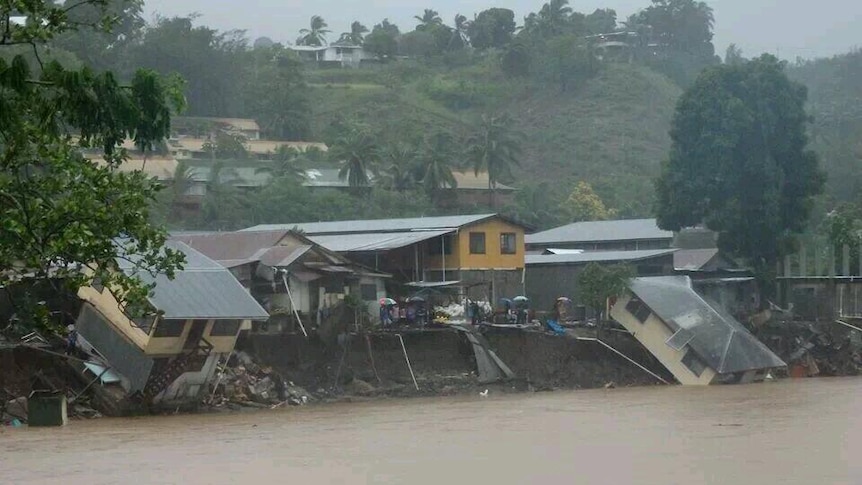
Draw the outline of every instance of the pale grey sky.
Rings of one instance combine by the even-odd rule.
[[[241,0],[146,0],[145,10],[148,19],[157,12],[166,16],[184,15],[194,12],[201,14],[200,23],[222,30],[235,28],[246,30],[252,40],[259,36],[267,36],[278,42],[293,42],[313,14],[322,15],[333,31],[328,40],[335,40],[341,32],[348,30],[350,22],[357,20],[370,27],[384,18],[396,23],[403,30],[410,30],[415,24],[413,17],[426,8],[437,10],[449,25],[458,12],[472,19],[474,13],[493,6],[513,9],[519,23],[527,13],[538,10],[546,0],[378,0]],[[732,41],[742,48],[747,57],[769,52],[787,59],[827,56],[845,52],[855,47],[862,47],[862,0],[707,0],[716,13],[715,42],[718,53],[722,54]],[[571,0],[570,4],[576,11],[589,12],[597,8],[614,8],[621,19],[650,4],[650,0]]]

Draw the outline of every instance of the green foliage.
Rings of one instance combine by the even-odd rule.
[[[207,152],[212,159],[225,160],[233,159],[242,160],[247,160],[249,156],[246,145],[246,138],[241,134],[218,131],[213,140],[207,140],[202,147],[204,152]]]
[[[612,219],[617,215],[616,210],[607,208],[602,200],[594,191],[591,185],[584,181],[580,181],[563,204],[562,203],[561,208],[570,222],[607,220]]]
[[[817,156],[807,148],[806,128],[809,118],[804,109],[806,88],[789,80],[784,71],[784,64],[771,56],[765,55],[743,64],[714,67],[705,71],[679,101],[671,132],[673,144],[669,159],[656,183],[658,200],[657,213],[660,227],[671,230],[703,224],[719,233],[718,244],[721,249],[748,260],[765,282],[774,270],[776,262],[792,248],[795,235],[805,229],[815,196],[821,192],[824,178],[818,167]]]
[[[309,133],[310,117],[309,95],[300,62],[294,54],[279,46],[267,49],[258,49],[253,53],[254,59],[248,75],[247,87],[243,91],[246,112],[260,123],[263,134],[268,138],[284,140],[305,140]]]
[[[350,126],[345,129],[343,133],[330,144],[329,156],[331,160],[340,164],[339,177],[343,180],[347,180],[350,187],[364,187],[370,185],[369,173],[377,170],[378,147],[373,136],[368,129],[362,126]]]
[[[813,117],[813,124],[811,128],[812,148],[820,155],[823,168],[828,172],[827,193],[840,202],[857,202],[862,178],[862,106],[859,102],[862,97],[862,85],[859,81],[862,76],[862,50],[856,50],[847,54],[830,58],[798,63],[788,68],[788,77],[808,86],[809,96],[808,108]]]
[[[372,31],[364,40],[364,48],[381,59],[387,59],[396,55],[398,50],[397,38],[400,34],[398,27],[387,20],[389,19],[385,19],[380,23],[375,25]]]
[[[504,113],[503,115],[482,115],[478,128],[467,140],[466,145],[467,159],[476,174],[480,172],[487,172],[489,177],[489,187],[492,207],[494,203],[494,190],[497,183],[511,177],[512,168],[520,164],[523,134],[515,129],[513,119]]]
[[[125,154],[118,146],[129,137],[143,150],[149,150],[169,133],[171,108],[181,109],[181,99],[176,96],[177,84],[166,82],[150,71],[137,70],[129,85],[120,85],[112,72],[97,74],[89,69],[67,70],[56,62],[48,63],[37,76],[23,56],[15,56],[10,63],[0,58],[0,207],[4,216],[0,228],[0,286],[6,288],[22,279],[39,283],[63,281],[65,286],[56,292],[72,291],[97,279],[125,297],[127,311],[135,313],[144,309],[149,288],[136,278],[115,270],[117,258],[130,261],[142,271],[163,272],[170,276],[183,262],[182,254],[162,248],[167,233],[149,223],[149,209],[159,187],[140,172],[124,173],[117,169]],[[0,18],[7,18],[13,10],[28,17],[26,26],[10,26],[0,38],[0,51],[16,43],[41,44],[71,28],[67,10],[48,1],[0,3]],[[104,157],[103,162],[85,159],[69,134],[72,129],[78,134],[80,146],[97,148]],[[104,15],[107,2],[84,2]],[[93,23],[102,26],[111,25],[107,17],[96,17]],[[45,315],[45,308],[29,308],[26,314]],[[25,292],[22,302],[32,301]]]
[[[635,271],[629,266],[621,264],[615,265],[602,265],[595,263],[589,263],[578,276],[578,293],[584,303],[602,317],[604,317],[606,302],[610,298],[622,295],[628,288],[630,281],[635,275]]]
[[[297,45],[314,46],[322,46],[326,44],[326,35],[332,32],[326,29],[327,25],[323,18],[317,15],[311,17],[309,24],[309,29],[300,29],[300,36],[297,40]]]
[[[513,11],[505,8],[492,8],[479,12],[469,26],[468,33],[472,46],[477,49],[500,48],[506,47],[511,41],[516,28]]]

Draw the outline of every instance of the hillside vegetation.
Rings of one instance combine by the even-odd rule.
[[[521,164],[513,170],[512,179],[504,181],[520,187],[548,183],[551,194],[548,203],[558,206],[581,179],[589,182],[609,205],[618,209],[621,217],[649,216],[653,195],[652,182],[669,147],[668,129],[675,102],[682,90],[667,77],[644,66],[624,63],[608,63],[593,77],[574,89],[563,93],[558,87],[527,81],[511,81],[492,74],[476,75],[474,68],[457,69],[411,80],[393,88],[383,85],[388,73],[380,68],[349,70],[333,74],[326,71],[310,71],[308,77],[313,86],[312,111],[312,136],[321,139],[331,137],[347,120],[360,120],[389,139],[385,143],[415,139],[424,132],[443,130],[456,134],[465,129],[489,107],[511,114],[523,135]],[[466,96],[461,109],[453,108],[453,102],[430,87],[451,85],[463,88],[467,81],[482,86],[482,92]]]

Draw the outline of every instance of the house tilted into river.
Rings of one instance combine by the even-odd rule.
[[[610,315],[621,324],[668,369],[681,384],[702,385],[721,383],[743,383],[762,380],[771,369],[786,367],[785,363],[764,345],[741,324],[718,305],[710,303],[695,291],[688,275],[633,278],[626,294],[610,301]]]
[[[119,378],[121,386],[128,396],[138,396],[145,405],[174,406],[198,402],[215,372],[219,359],[232,353],[240,330],[251,328],[251,321],[266,320],[269,315],[227,269],[181,242],[167,241],[166,247],[184,252],[186,259],[184,270],[176,271],[174,280],[160,274],[153,277],[148,272],[136,270],[130,262],[118,259],[118,269],[137,276],[145,283],[156,283],[149,302],[156,316],[136,318],[126,313],[123,306],[109,289],[98,285],[80,288],[78,294],[82,304],[76,326],[80,336],[79,345],[85,351],[99,355]]]

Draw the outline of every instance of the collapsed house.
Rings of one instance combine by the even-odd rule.
[[[721,383],[743,383],[762,380],[770,370],[785,367],[785,363],[735,319],[719,306],[710,303],[694,290],[691,279],[687,275],[633,278],[628,293],[611,301],[610,316],[623,326],[667,368],[681,384],[702,385]]]
[[[148,272],[135,269],[134,263],[118,259],[118,269],[140,278],[146,284],[155,283],[149,302],[154,316],[140,318],[127,314],[122,303],[109,289],[97,284],[79,289],[78,296],[82,302],[76,325],[79,336],[78,346],[84,351],[99,357],[117,377],[126,397],[134,397],[146,405],[175,406],[196,403],[214,375],[219,359],[232,353],[240,330],[251,328],[251,321],[266,320],[269,315],[239,283],[227,269],[186,245],[170,240],[165,246],[185,253],[186,261],[184,269],[176,271],[173,280],[162,274],[152,276]]]
[[[182,235],[175,235],[174,239],[189,245],[230,270],[237,279],[272,315],[269,321],[256,323],[252,330],[256,332],[273,333],[306,331],[311,328],[331,327],[330,323],[342,323],[356,320],[353,310],[346,308],[345,299],[349,296],[366,310],[359,312],[368,315],[375,314],[379,299],[386,296],[385,282],[390,275],[371,270],[319,245],[298,232],[283,229],[267,231],[223,232]]]

